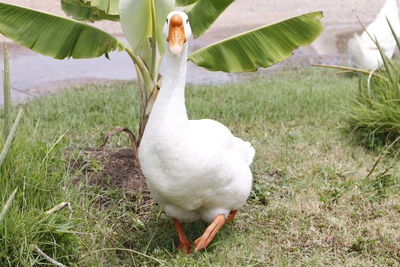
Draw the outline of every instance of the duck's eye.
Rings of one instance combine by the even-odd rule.
[[[188,24],[189,20],[188,18],[186,21],[186,24]]]
[[[166,20],[166,23],[168,23],[168,17]]]

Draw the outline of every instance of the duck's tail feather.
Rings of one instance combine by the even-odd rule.
[[[365,57],[364,52],[362,49],[362,43],[361,39],[359,35],[356,34],[349,40],[348,45],[348,52],[350,56],[350,65],[354,67],[362,67],[362,59]]]
[[[244,141],[242,139],[235,137],[236,143],[237,144],[236,147],[238,150],[239,155],[241,156],[246,163],[250,166],[253,161],[255,155],[255,151],[256,152],[254,148],[251,144],[250,142]]]
[[[251,144],[250,142],[246,142],[246,143],[248,146],[248,151],[247,162],[249,166],[250,166],[253,161],[255,155],[255,151],[256,152],[254,148]]]

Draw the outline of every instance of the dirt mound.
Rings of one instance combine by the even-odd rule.
[[[75,179],[75,183],[86,179],[86,183],[90,185],[97,186],[104,190],[111,190],[120,189],[127,197],[133,201],[139,201],[141,206],[148,205],[153,202],[150,197],[150,193],[147,186],[145,179],[141,171],[135,168],[134,163],[135,159],[131,148],[112,148],[104,147],[102,148],[88,148],[84,150],[83,157],[72,163],[72,168],[76,170],[80,170],[79,174]]]

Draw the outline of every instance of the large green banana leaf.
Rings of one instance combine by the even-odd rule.
[[[200,0],[176,0],[176,6],[187,6],[195,3],[199,1]]]
[[[236,0],[199,0],[198,2],[188,7],[185,11],[188,15],[194,36],[198,37],[206,31],[214,22],[219,16],[229,5]]]
[[[61,0],[62,9],[64,10],[66,14],[78,20],[95,21],[106,19],[106,20],[119,21],[119,0]],[[187,6],[195,3],[200,0],[176,0],[176,6]]]
[[[91,58],[98,57],[111,51],[117,50],[121,51],[126,48],[126,44],[109,34],[89,25],[72,20],[25,8],[4,3],[0,3],[0,33],[22,45],[42,54],[59,59],[70,57],[75,58]]]
[[[113,8],[107,9],[113,12],[113,14],[109,14],[105,11],[91,5],[91,3],[83,0],[61,0],[61,4],[62,8],[67,15],[71,16],[75,19],[79,20],[92,21],[96,21],[106,19],[106,20],[119,21],[119,11],[115,12]],[[115,1],[118,5],[119,0]]]
[[[189,60],[200,66],[213,71],[236,72],[255,71],[259,67],[267,67],[283,60],[293,54],[293,50],[301,46],[307,45],[317,38],[323,30],[323,26],[319,20],[323,17],[322,12],[313,12],[294,17],[289,19],[272,25],[262,27],[240,34],[205,47],[194,52],[189,55]]]
[[[105,12],[106,14],[111,15],[119,15],[119,0],[75,0],[84,3],[88,5],[96,8]],[[63,1],[65,0],[61,0]]]
[[[166,18],[169,12],[175,8],[175,0],[121,0],[119,8],[120,12],[120,19],[123,30],[132,47],[135,52],[139,52],[142,46],[147,42],[149,38],[153,38],[153,30],[155,30],[155,36],[157,40],[152,40],[152,42],[157,43],[161,55],[163,55],[165,50],[165,45],[163,39],[163,27]]]

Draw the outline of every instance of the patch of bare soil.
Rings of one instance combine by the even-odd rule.
[[[79,182],[82,181],[91,186],[97,186],[104,190],[105,192],[115,190],[121,190],[129,200],[137,202],[137,205],[141,207],[149,206],[153,203],[144,177],[141,171],[134,166],[135,159],[131,148],[113,148],[103,147],[101,148],[88,148],[84,150],[84,156],[72,163],[72,167],[76,170],[80,170],[79,175],[75,178],[75,182]]]

